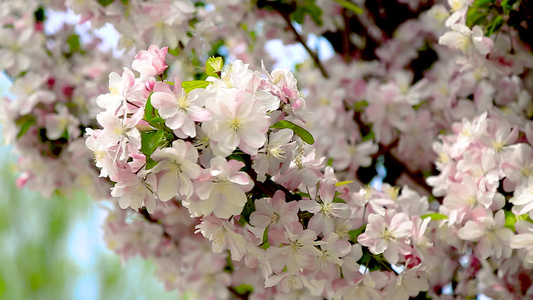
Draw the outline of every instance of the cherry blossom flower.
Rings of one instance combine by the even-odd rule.
[[[186,198],[190,197],[193,192],[193,187],[191,179],[196,179],[200,174],[200,166],[196,164],[198,157],[197,151],[191,143],[181,140],[177,140],[172,143],[172,147],[156,150],[150,157],[159,163],[149,171],[158,176],[157,185],[157,195],[161,201],[167,201],[178,194]]]
[[[347,218],[350,214],[348,206],[344,203],[335,203],[333,202],[335,195],[335,183],[331,180],[324,180],[320,188],[320,198],[316,200],[305,200],[299,201],[300,210],[312,212],[315,215],[309,220],[308,228],[314,231],[318,234],[322,232],[327,235],[335,231],[333,218]]]
[[[260,148],[266,143],[266,134],[270,125],[269,118],[266,114],[266,110],[261,102],[254,99],[253,94],[247,91],[229,90],[218,94],[216,98],[209,98],[206,102],[206,107],[212,114],[212,118],[203,123],[202,128],[215,144],[211,146],[215,154],[224,156],[228,156],[234,150],[238,147],[244,152],[255,156]]]
[[[239,171],[244,165],[243,163],[235,160],[226,161],[224,158],[217,156],[211,160],[211,168],[209,171],[209,177],[197,180],[194,184],[194,190],[200,201],[190,201],[185,204],[193,216],[206,216],[211,213],[220,218],[228,218],[234,215],[240,214],[247,200],[245,192],[249,191],[253,187],[253,183],[250,178],[245,172]]]
[[[484,214],[478,217],[474,220],[469,221],[458,231],[458,235],[462,240],[476,241],[477,243],[475,249],[476,254],[478,254],[480,258],[486,259],[493,254],[495,258],[508,257],[511,255],[511,250],[509,247],[510,241],[513,233],[509,228],[505,228],[505,215],[503,210],[499,210],[494,216],[494,218],[483,210]]]
[[[132,68],[140,73],[142,77],[150,77],[158,75],[162,73],[168,66],[165,62],[165,58],[168,51],[168,46],[160,49],[157,45],[152,45],[146,50],[142,50],[138,52],[132,64]]]
[[[175,83],[172,91],[169,84],[162,82],[157,82],[153,89],[154,92],[151,97],[152,105],[156,108],[163,119],[165,119],[165,124],[171,129],[177,130],[179,136],[188,137],[186,136],[195,137],[196,135],[195,122],[203,122],[209,120],[211,113],[202,106],[205,104],[205,97],[202,89],[196,89],[187,94],[181,85],[179,78],[175,78]]]
[[[375,254],[379,254],[383,253],[385,258],[390,264],[395,264],[399,261],[400,255],[406,255],[410,253],[412,249],[409,245],[409,239],[411,236],[412,223],[406,215],[402,213],[398,213],[393,216],[388,213],[385,217],[371,213],[368,217],[368,224],[364,233],[359,236],[357,240],[361,245],[369,247],[370,251]]]

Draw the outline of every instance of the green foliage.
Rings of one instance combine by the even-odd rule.
[[[362,8],[353,3],[349,1],[343,0],[332,0],[338,3],[346,9],[351,11],[357,14],[363,14],[364,12]]]
[[[372,131],[371,131],[366,135],[362,138],[363,143],[364,141],[373,140],[375,137],[375,133]]]
[[[308,14],[312,19],[318,26],[322,26],[323,22],[322,17],[322,11],[316,4],[316,0],[303,0],[303,4],[298,5],[295,11],[291,15],[291,20],[292,20],[300,24],[303,24],[306,15]]]
[[[276,128],[280,129],[287,128],[293,130],[293,132],[297,135],[305,142],[312,145],[315,142],[313,137],[308,131],[301,127],[289,121],[283,120],[282,121],[278,121],[278,122],[271,126],[271,128]]]
[[[115,1],[113,0],[97,0],[98,3],[105,7],[113,3]]]
[[[430,213],[421,216],[421,219],[431,218],[432,221],[443,220],[448,218],[447,216],[439,213]]]
[[[350,241],[355,244],[356,242],[357,244],[357,239],[359,235],[363,233],[366,228],[366,224],[364,224],[364,225],[357,229],[353,230],[352,229],[349,233],[350,237]]]
[[[220,78],[221,71],[224,64],[223,59],[222,57],[211,57],[207,60],[206,65],[206,72],[207,76],[212,76],[218,78]]]
[[[250,221],[250,216],[256,209],[254,200],[250,197],[249,196],[241,214],[241,219],[245,219],[243,220],[247,223],[251,222]]]
[[[45,21],[45,12],[43,8],[44,7],[40,7],[34,12],[34,16],[36,23],[43,22]]]
[[[242,284],[238,286],[233,289],[239,294],[243,295],[248,294],[253,292],[253,287],[249,285],[245,284]]]
[[[22,116],[16,120],[16,125],[20,127],[19,131],[16,137],[18,139],[28,132],[28,130],[36,123],[36,119],[35,116],[31,115],[26,115]]]
[[[79,51],[80,49],[80,36],[76,34],[71,34],[66,40],[69,47],[69,53],[73,53]]]
[[[200,80],[195,80],[193,81],[182,81],[181,84],[186,93],[188,93],[193,90],[199,88],[205,88],[211,83],[206,81]]]
[[[141,147],[140,151],[148,157],[150,157],[153,152],[155,151],[162,141],[165,132],[164,129],[157,129],[159,130],[154,130],[143,132],[141,135]]]
[[[468,27],[472,27],[478,25],[482,27],[486,36],[490,36],[493,34],[498,32],[504,24],[506,19],[509,19],[510,13],[514,10],[516,10],[521,1],[517,0],[505,0],[501,1],[489,0],[475,0],[470,6],[468,10],[466,23]]]
[[[95,231],[100,226],[97,221],[97,204],[87,197],[86,192],[82,191],[68,195],[55,195],[48,199],[42,199],[37,193],[15,187],[15,176],[10,164],[5,159],[10,157],[4,148],[0,148],[0,153],[5,160],[0,160],[0,189],[2,193],[0,200],[0,273],[0,299],[75,299],[88,292],[83,286],[93,293],[95,299],[111,300],[118,299],[160,299],[169,300],[178,298],[176,292],[166,292],[161,284],[153,275],[156,266],[138,256],[130,260],[126,264],[122,264],[119,257],[101,247],[90,237],[84,240],[89,248],[83,250],[90,255],[90,261],[81,261],[77,259],[80,247],[73,242],[80,233],[72,229],[76,227],[87,233],[86,227],[94,227]],[[95,232],[95,236],[100,236],[102,232]]]
[[[265,250],[269,248],[270,246],[269,242],[268,241],[268,235],[269,225],[264,231],[262,241],[262,248]]]

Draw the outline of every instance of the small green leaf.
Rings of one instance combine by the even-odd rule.
[[[256,210],[255,205],[255,203],[253,199],[249,197],[240,215],[241,215],[241,219],[242,217],[248,224],[250,221],[250,215]]]
[[[245,284],[242,284],[234,288],[235,292],[236,292],[241,295],[251,294],[253,291],[253,286]]]
[[[193,90],[199,88],[206,88],[210,83],[206,81],[198,80],[194,80],[196,81],[182,81],[181,84],[183,89],[185,89],[185,92],[188,93]]]
[[[69,52],[72,53],[80,50],[80,39],[79,35],[75,34],[71,34],[66,40],[69,47]]]
[[[223,66],[223,58],[221,57],[211,57],[207,60],[206,65],[206,73],[208,76],[212,76],[218,78],[220,78],[220,74]]]
[[[178,55],[182,52],[178,49],[180,48],[171,49],[170,47],[168,50],[168,54],[170,54],[174,56],[180,56]]]
[[[363,233],[366,228],[366,224],[357,229],[349,231],[350,239],[353,243],[357,243],[357,239],[359,235]]]
[[[309,198],[309,199],[311,198],[309,194],[302,192],[297,192],[294,194],[301,196],[303,198]]]
[[[304,0],[304,4],[298,6],[294,12],[291,15],[292,20],[293,20],[300,24],[303,24],[306,14],[309,14],[312,19],[317,25],[322,26],[323,22],[321,17],[322,15],[322,10],[316,4],[316,0]]]
[[[98,3],[105,7],[113,3],[115,1],[113,0],[97,0]]]
[[[148,157],[156,150],[160,143],[162,139],[164,134],[164,129],[160,129],[156,131],[151,131],[143,132],[141,135],[141,152],[147,156]]]
[[[343,0],[333,0],[338,3],[345,8],[355,13],[360,15],[364,13],[363,9],[355,4],[349,1]]]
[[[265,250],[269,248],[270,246],[269,242],[268,241],[266,242],[262,245],[263,250],[264,249]]]
[[[151,126],[159,128],[165,121],[165,120],[160,117],[154,117],[156,118],[152,118],[149,122],[149,123]]]
[[[424,219],[430,217],[432,221],[447,219],[448,217],[445,215],[438,213],[429,213],[431,214],[426,214],[421,216],[421,219]]]
[[[334,197],[333,201],[331,202],[338,203],[346,203],[344,199],[343,201],[343,199],[338,197]]]
[[[158,162],[153,160],[152,158],[147,158],[146,163],[145,169],[148,170],[152,169],[154,166],[158,164]]]
[[[362,142],[370,140],[373,140],[375,137],[375,135],[373,131],[370,131],[367,135],[362,138]]]
[[[145,110],[144,119],[148,122],[150,122],[155,116],[155,110],[151,103],[151,97],[153,93],[152,92],[149,96],[145,105]]]
[[[271,128],[276,128],[280,129],[287,128],[291,129],[297,135],[306,143],[311,145],[315,142],[313,137],[308,131],[301,127],[289,121],[283,120],[282,121],[278,121],[278,122],[271,126]]]
[[[263,244],[268,243],[268,230],[270,225],[268,225],[265,229],[263,234],[263,238],[262,242]]]
[[[128,5],[129,1],[130,0],[120,0],[120,2],[124,5]]]
[[[350,181],[344,181],[338,182],[334,185],[338,187],[339,186],[345,185],[355,182],[352,180],[348,180]]]
[[[333,158],[329,158],[326,164],[326,166],[330,166],[330,168],[333,164],[334,160]]]
[[[486,36],[489,37],[495,32],[499,30],[503,24],[504,20],[502,16],[497,16],[494,20],[491,27],[489,29],[486,33]]]
[[[363,101],[356,102],[353,106],[353,109],[358,112],[364,112],[365,108],[370,104],[365,100],[361,100]]]
[[[34,13],[35,21],[38,22],[44,22],[45,20],[45,12],[43,8],[41,7],[39,7]]]
[[[31,115],[24,115],[16,120],[16,125],[20,127],[19,131],[16,137],[18,139],[28,132],[28,130],[36,123],[36,119],[35,116]]]

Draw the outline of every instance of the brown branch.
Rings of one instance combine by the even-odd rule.
[[[344,29],[342,32],[342,40],[343,52],[343,56],[345,63],[349,63],[351,55],[350,50],[350,41],[349,37],[350,33],[350,21],[346,13],[346,9],[344,8],[342,9],[342,13],[344,24]]]
[[[246,294],[241,294],[236,291],[233,287],[228,287],[228,290],[235,296],[239,299],[246,300],[249,298],[250,292],[244,293]]]
[[[320,61],[318,55],[312,50],[309,47],[303,39],[303,37],[301,36],[293,25],[288,14],[284,12],[277,10],[276,10],[282,17],[286,22],[288,27],[292,31],[295,36],[296,40],[302,45],[309,54],[313,60],[315,64],[319,69],[321,73],[324,78],[329,78],[329,76],[325,68]]]
[[[176,242],[165,230],[162,223],[160,223],[157,219],[153,218],[147,210],[143,206],[143,208],[138,209],[138,211],[145,219],[151,223],[155,223],[161,225],[162,229],[163,235],[164,236],[169,239],[173,241],[177,244],[177,240]]]

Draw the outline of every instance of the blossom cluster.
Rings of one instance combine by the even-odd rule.
[[[22,156],[18,162],[22,174],[18,182],[47,194],[83,186],[97,192],[94,199],[109,198],[114,205],[104,226],[107,245],[125,260],[137,254],[155,261],[158,278],[171,288],[199,299],[253,298],[258,299],[339,299],[368,298],[407,299],[418,295],[441,298],[451,282],[453,295],[465,298],[482,293],[495,298],[516,299],[531,296],[532,241],[531,150],[531,84],[533,54],[515,36],[510,24],[482,26],[469,20],[468,10],[476,12],[485,1],[458,0],[438,1],[401,0],[390,5],[409,13],[393,31],[374,16],[389,13],[388,6],[373,12],[372,1],[309,1],[287,5],[273,1],[257,1],[257,6],[247,1],[112,1],[106,5],[98,1],[46,1],[55,10],[71,9],[95,28],[110,23],[120,32],[119,47],[139,50],[129,68],[119,69],[125,64],[98,50],[96,39],[86,46],[68,25],[55,34],[45,34],[38,12],[41,1],[29,0],[0,3],[0,37],[0,67],[13,78],[12,99],[0,111],[4,137]],[[286,69],[265,70],[272,63],[263,45],[273,36],[288,44],[305,42],[309,33],[344,42],[330,59],[322,60],[308,48],[312,61],[297,66],[296,76]],[[382,160],[388,172],[380,189],[365,186],[375,174],[374,165]],[[232,62],[224,67],[221,59],[203,57],[221,39]],[[359,5],[370,11],[358,16]],[[364,30],[355,32],[354,19]],[[204,69],[197,68],[198,61],[206,61]],[[284,8],[295,10],[290,16]]]
[[[102,92],[103,80],[110,71],[122,64],[118,59],[110,59],[109,54],[98,50],[99,39],[91,37],[90,42],[82,46],[73,26],[65,25],[53,34],[45,32],[42,20],[36,18],[33,12],[20,3],[12,6],[2,6],[2,13],[13,13],[3,16],[0,22],[0,68],[11,81],[12,86],[9,93],[1,102],[3,107],[0,111],[3,143],[14,145],[14,150],[19,156],[17,170],[20,174],[16,184],[20,187],[28,187],[48,197],[55,193],[68,194],[73,190],[86,187],[97,200],[107,196],[109,186],[106,180],[98,178],[92,160],[92,153],[85,148],[84,128],[94,126],[94,120],[99,109],[92,99]],[[83,54],[87,52],[93,53],[90,57]]]
[[[257,278],[244,283],[253,286],[253,294],[285,293],[301,289],[315,297],[348,299],[355,295],[401,295],[406,299],[428,289],[422,264],[414,259],[416,242],[424,240],[424,232],[430,219],[423,221],[415,216],[428,212],[427,199],[406,187],[401,190],[391,187],[389,192],[381,193],[364,189],[354,194],[345,183],[338,182],[331,168],[322,173],[323,159],[315,158],[311,135],[299,125],[305,112],[305,102],[297,87],[295,77],[287,70],[254,72],[238,60],[221,69],[218,59],[208,59],[206,70],[212,74],[204,81],[181,81],[178,77],[172,82],[163,80],[166,50],[152,45],[149,50],[138,53],[131,67],[140,75],[125,67],[122,75],[110,73],[109,93],[98,96],[97,103],[105,110],[96,117],[103,129],[88,130],[87,146],[94,151],[101,174],[115,183],[110,194],[118,199],[119,206],[145,212],[153,220],[174,222],[162,212],[173,206],[187,209],[197,232],[212,242],[213,251],[218,254],[228,251],[232,261],[227,267],[234,270],[239,266],[239,272],[230,273],[232,277],[243,276],[240,280],[221,275],[208,280],[220,280],[215,284],[232,288],[244,278]],[[385,265],[404,264],[405,271],[399,274],[368,267],[369,263]],[[402,280],[404,276],[416,279],[419,284],[410,287],[388,283]],[[147,251],[157,258],[159,249],[139,250],[142,254]],[[183,291],[197,293],[206,292],[189,287]],[[362,261],[367,263],[362,273]]]
[[[468,244],[473,250],[472,259],[491,262],[471,271],[473,277],[466,280],[474,280],[477,271],[491,274],[496,265],[508,266],[499,270],[493,284],[517,285],[522,281],[515,278],[521,274],[529,272],[533,266],[531,258],[531,219],[533,208],[530,194],[532,159],[531,139],[533,134],[530,122],[515,118],[513,124],[493,110],[479,116],[471,121],[466,119],[454,125],[453,134],[442,136],[441,141],[435,144],[435,149],[439,156],[437,167],[441,172],[438,176],[428,178],[428,182],[434,186],[434,196],[444,196],[440,212],[447,217],[441,226],[449,226],[455,233],[451,244],[459,244],[462,253]],[[513,289],[502,291],[492,290],[490,286],[485,288],[487,295],[512,298],[521,297],[522,290],[516,285],[516,293]],[[533,291],[529,289],[525,294],[530,295]]]

